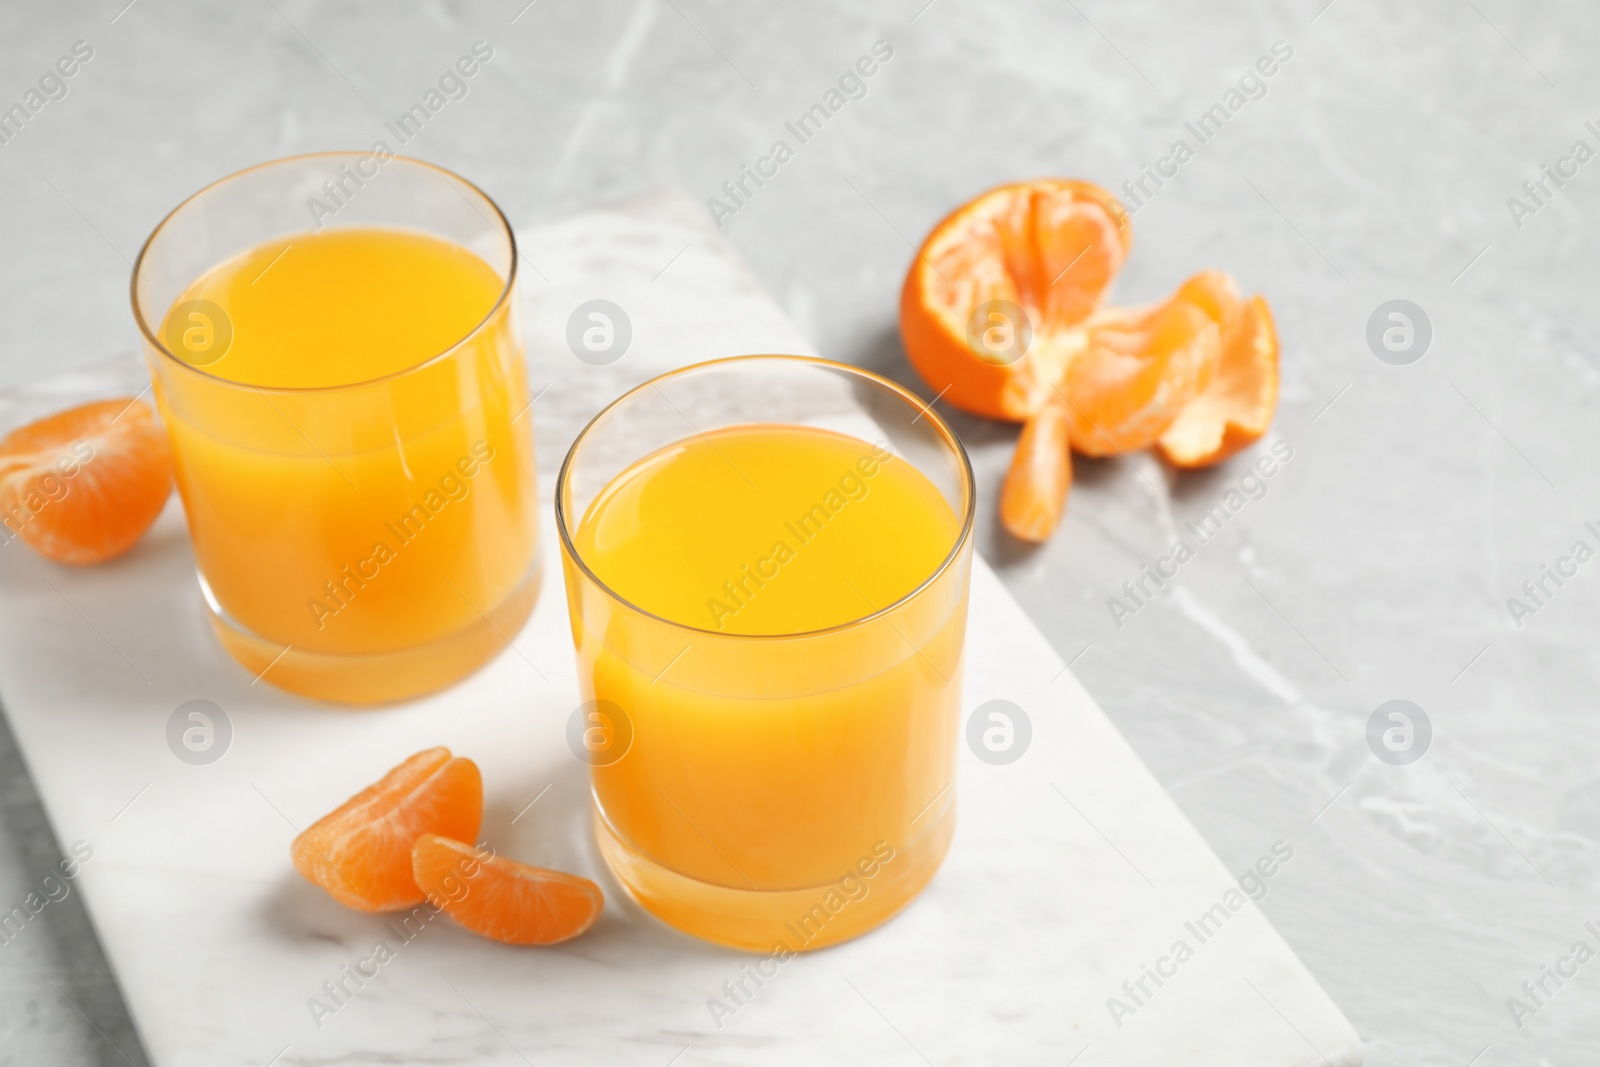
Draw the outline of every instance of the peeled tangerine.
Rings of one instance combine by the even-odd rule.
[[[94,564],[127,551],[159,516],[172,485],[168,442],[150,407],[132,397],[86,404],[48,417],[21,428],[0,440],[0,524],[46,557],[68,564]]]
[[[1150,447],[1177,418],[1181,410],[1206,389],[1215,372],[1220,351],[1220,328],[1202,309],[1182,298],[1181,292],[1167,303],[1140,310],[1106,309],[1089,326],[1087,344],[1067,366],[1062,388],[1068,400],[1068,433],[1073,449],[1090,456],[1118,455]]]
[[[1059,523],[1070,488],[1072,473],[1070,455],[1067,406],[1064,393],[1051,397],[1040,411],[1025,423],[1001,492],[1001,519],[1006,529],[1019,539],[1033,543],[1043,543]]]
[[[426,833],[416,840],[411,854],[415,882],[426,894],[428,899],[467,929],[491,939],[517,945],[548,945],[575,937],[587,930],[600,914],[604,901],[602,890],[592,881],[567,873],[525,865],[476,849],[461,841]]]
[[[1064,365],[1082,339],[1076,330],[1092,313],[1127,256],[1132,237],[1125,213],[1111,195],[1090,183],[1066,180],[1044,180],[1001,186],[960,207],[935,227],[913,262],[901,293],[900,325],[908,359],[929,384],[959,408],[991,418],[1021,423],[1041,409],[1059,382]]]
[[[328,891],[339,902],[365,912],[412,908],[425,900],[425,893],[413,877],[412,846],[423,834],[435,834],[463,841],[475,841],[481,823],[483,795],[481,774],[472,760],[452,756],[447,748],[440,747],[418,752],[299,835],[290,847],[294,865],[304,877]]]
[[[1279,344],[1270,310],[1263,297],[1258,294],[1245,303],[1232,330],[1223,334],[1220,363],[1209,387],[1187,406],[1157,441],[1157,449],[1164,458],[1181,468],[1197,468],[1219,462],[1262,437],[1270,426],[1277,403]]]
[[[1278,343],[1264,298],[1241,299],[1231,278],[1214,269],[1196,274],[1167,301],[1140,310],[1102,306],[1103,298],[1132,245],[1127,213],[1108,193],[1087,182],[1051,179],[999,187],[962,206],[935,227],[911,267],[902,292],[900,325],[908,358],[929,385],[956,406],[982,416],[1025,424],[1001,497],[1001,521],[1015,537],[1043,542],[1059,522],[1071,482],[1071,450],[1097,457],[1154,447],[1177,467],[1199,467],[1220,461],[1265,434],[1276,408]]]

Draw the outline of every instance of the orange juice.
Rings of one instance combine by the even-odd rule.
[[[219,359],[197,362],[213,375],[253,386],[299,388],[351,385],[405,370],[446,350],[472,332],[495,306],[505,282],[489,264],[465,248],[426,234],[396,229],[356,228],[301,234],[266,242],[213,267],[175,300],[174,309],[194,300],[209,300],[223,309],[231,323],[233,339]]]
[[[581,670],[601,726],[629,734],[625,755],[593,766],[599,837],[609,862],[643,905],[674,925],[705,937],[750,948],[810,949],[855,935],[894,914],[931,876],[947,849],[953,825],[954,752],[966,594],[965,562],[940,570],[961,543],[961,520],[930,479],[882,445],[828,430],[792,425],[728,426],[684,439],[631,465],[595,496],[573,535],[573,550],[595,579],[632,609],[602,612],[569,558],[568,582]]]
[[[382,700],[436,688],[498,651],[527,614],[535,591],[537,519],[526,379],[513,299],[502,300],[508,280],[475,253],[442,238],[404,229],[351,227],[275,238],[225,260],[195,280],[175,299],[159,334],[198,372],[166,369],[155,377],[195,551],[218,633],[238,659],[281,686],[337,700]]]

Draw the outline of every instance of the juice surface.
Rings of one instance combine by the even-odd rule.
[[[872,614],[909,594],[934,573],[955,545],[959,521],[937,488],[918,470],[881,447],[829,430],[797,426],[743,426],[715,430],[652,455],[621,474],[595,498],[574,536],[578,553],[605,584],[624,599],[662,618],[700,629],[748,635],[798,634],[835,626]]]
[[[473,252],[437,237],[399,229],[347,228],[270,240],[231,258],[197,279],[173,306],[203,298],[223,308],[232,326],[232,340],[223,357],[203,367],[207,372],[237,382],[266,387],[313,387],[351,384],[385,376],[423,362],[462,340],[489,314],[505,284],[499,274]]]
[[[232,339],[223,356],[188,374],[155,357],[157,394],[173,445],[175,469],[202,575],[223,618],[264,641],[268,656],[290,645],[271,677],[286,685],[300,655],[365,655],[419,649],[485,623],[531,573],[536,554],[537,509],[526,378],[514,300],[495,307],[506,282],[492,266],[462,246],[408,229],[351,228],[280,237],[226,260],[191,284],[175,301],[167,317],[182,316],[189,301],[206,300],[223,309]],[[329,678],[356,671],[321,661]],[[429,666],[430,676],[450,677],[450,663]],[[360,684],[350,684],[348,699],[363,700]],[[268,390],[332,386],[298,393]],[[504,640],[486,631],[497,652]]]

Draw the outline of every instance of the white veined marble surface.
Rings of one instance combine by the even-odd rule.
[[[725,224],[722,234],[818,349],[912,382],[894,334],[894,301],[914,242],[951,207],[993,183],[1031,174],[1084,175],[1115,189],[1160,157],[1278,39],[1295,55],[1135,216],[1136,245],[1117,298],[1153,300],[1200,266],[1220,266],[1271,298],[1284,342],[1283,402],[1274,433],[1295,455],[1163,594],[1117,628],[1105,603],[1241,478],[1242,461],[1209,475],[1174,477],[1148,458],[1080,465],[1066,527],[1049,547],[1024,553],[985,525],[979,548],[1230,869],[1252,862],[1288,826],[1317,822],[1262,909],[1360,1031],[1370,1064],[1579,1063],[1600,1038],[1592,963],[1558,985],[1549,978],[1596,917],[1600,734],[1593,723],[1595,563],[1555,588],[1518,628],[1506,608],[1598,520],[1593,222],[1600,172],[1592,160],[1534,202],[1521,186],[1590,144],[1600,17],[1580,4],[1453,3],[1119,4],[746,5],[656,2],[428,4],[405,16],[377,4],[112,2],[8,7],[0,16],[0,97],[9,107],[78,39],[95,55],[0,154],[1,382],[21,386],[128,350],[127,265],[154,222],[188,192],[225,173],[278,154],[367,144],[479,38],[494,42],[495,60],[407,148],[480,181],[521,225],[559,218],[620,195],[675,184],[702,201],[751,163],[878,38],[896,53],[849,106]],[[142,1055],[82,911],[69,896],[0,951],[0,1063],[122,1063]],[[0,739],[0,901],[22,900],[62,859],[9,739]],[[1366,745],[1367,717],[1395,697],[1417,702],[1435,726],[1432,750],[1409,768],[1380,763]],[[1430,351],[1409,367],[1380,363],[1365,340],[1368,317],[1391,298],[1417,302],[1434,326]],[[983,479],[987,515],[1016,431],[952,413]]]

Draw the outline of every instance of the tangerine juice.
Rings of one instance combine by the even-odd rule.
[[[953,827],[954,750],[966,601],[965,555],[952,566],[962,521],[929,478],[885,447],[834,431],[794,425],[745,425],[688,437],[631,465],[598,493],[574,533],[572,548],[589,573],[629,607],[607,612],[568,558],[569,600],[592,723],[619,735],[620,758],[592,760],[598,836],[608,860],[637,900],[664,920],[700,936],[753,949],[818,947],[862,932],[896,912],[927,882],[946,851]]]
[[[281,686],[337,700],[378,701],[437,687],[467,671],[503,645],[501,634],[515,632],[536,593],[537,512],[526,378],[513,298],[502,300],[507,280],[474,252],[438,237],[402,229],[347,228],[275,238],[227,259],[195,280],[174,301],[161,332],[171,350],[203,374],[156,374],[157,393],[171,438],[177,479],[214,623],[230,652]]]

